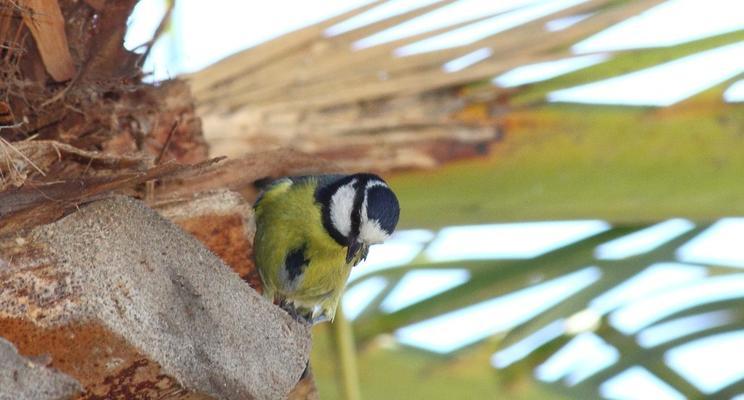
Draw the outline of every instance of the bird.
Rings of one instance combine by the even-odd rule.
[[[256,227],[253,250],[256,264],[263,286],[263,296],[283,308],[296,319],[312,325],[334,319],[339,302],[352,268],[366,259],[370,246],[384,242],[395,230],[400,214],[400,207],[396,195],[383,179],[372,173],[356,173],[347,175],[316,175],[280,178],[267,185],[254,203]]]

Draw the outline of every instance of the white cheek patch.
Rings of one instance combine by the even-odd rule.
[[[366,194],[362,206],[359,237],[361,241],[365,243],[376,244],[384,242],[389,236],[389,235],[379,224],[376,220],[369,220],[367,213],[367,198]],[[384,183],[378,181],[377,183],[384,185]],[[379,185],[371,185],[374,186],[381,186]],[[366,187],[369,188],[370,184]]]
[[[389,236],[386,231],[382,229],[377,221],[363,220],[361,224],[360,231],[360,237],[361,241],[366,243],[373,244],[378,244],[384,242]]]
[[[348,236],[351,230],[351,216],[356,192],[354,186],[356,180],[352,180],[351,182],[341,187],[335,192],[331,198],[330,207],[330,211],[331,221],[334,227],[344,236]]]

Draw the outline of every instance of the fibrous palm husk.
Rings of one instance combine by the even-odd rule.
[[[391,170],[407,168],[430,168],[452,159],[482,154],[503,135],[501,97],[510,92],[487,84],[490,78],[520,65],[566,57],[571,44],[661,2],[657,0],[627,1],[594,0],[585,2],[494,35],[455,47],[402,57],[396,56],[395,49],[487,19],[494,15],[483,15],[468,21],[364,49],[354,49],[353,44],[363,38],[449,5],[453,1],[440,1],[337,35],[329,35],[328,28],[386,2],[377,2],[241,52],[187,77],[196,98],[212,154],[232,156],[286,147],[329,157],[348,170]],[[488,58],[459,71],[447,72],[442,67],[447,62],[486,47],[492,52]],[[593,12],[592,18],[558,32],[547,32],[543,25],[551,19]],[[466,110],[475,102],[485,106],[485,111],[473,118]],[[482,90],[470,90],[475,87],[486,87]]]

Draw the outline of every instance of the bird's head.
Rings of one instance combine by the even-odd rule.
[[[398,201],[394,193],[380,177],[372,174],[361,173],[342,177],[320,189],[317,193],[317,199],[322,207],[323,224],[326,230],[340,245],[348,248],[347,255],[347,262],[351,261],[360,249],[368,247],[373,244],[381,243],[392,234],[398,221],[400,210]]]

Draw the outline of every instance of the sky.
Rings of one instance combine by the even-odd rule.
[[[154,71],[151,80],[160,80],[199,70],[225,57],[290,32],[371,3],[373,0],[277,0],[262,3],[215,0],[210,2],[183,0],[176,3],[173,17],[172,34],[157,42],[144,69]],[[573,52],[584,56],[519,67],[494,78],[494,84],[506,87],[519,86],[553,78],[612,59],[612,52],[676,45],[737,30],[744,29],[744,13],[738,0],[669,0],[580,41],[572,47]],[[554,102],[662,107],[675,104],[711,87],[728,81],[744,73],[741,43],[711,50],[617,77],[548,93],[548,100]],[[393,54],[403,57],[465,45],[583,3],[587,0],[459,0],[435,10],[361,39],[351,45],[353,49],[361,49],[460,23],[466,25],[396,48]],[[337,35],[372,22],[431,4],[435,0],[391,0],[332,26],[324,33],[328,36]],[[131,49],[149,40],[165,10],[165,0],[141,0],[131,18],[125,45]],[[459,72],[494,55],[490,48],[485,47],[442,65],[443,71],[451,73]],[[546,35],[589,20],[593,14],[578,14],[551,20],[545,24]],[[724,99],[730,102],[742,101],[741,84],[727,89]]]

